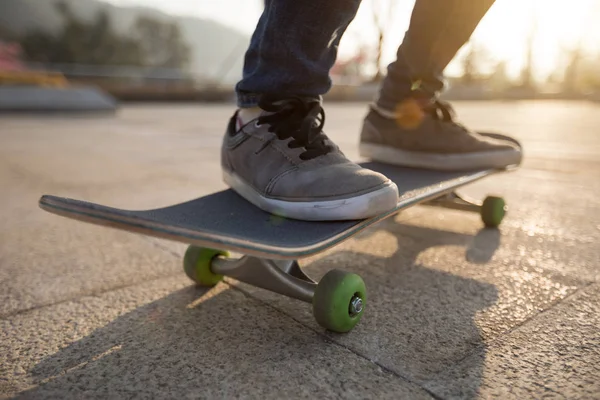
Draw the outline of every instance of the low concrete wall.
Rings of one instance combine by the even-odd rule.
[[[30,86],[0,86],[0,112],[114,112],[117,108],[117,101],[112,97],[92,87],[67,87],[63,88]]]

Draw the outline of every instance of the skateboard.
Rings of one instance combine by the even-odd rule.
[[[456,194],[457,189],[491,175],[517,168],[490,169],[461,172],[442,172],[392,166],[378,163],[368,162],[360,165],[384,174],[397,184],[400,194],[399,202],[394,209],[372,218],[362,220],[317,222],[288,219],[262,211],[229,189],[221,191],[178,204],[151,210],[125,210],[84,201],[46,195],[40,197],[39,206],[46,211],[77,220],[159,238],[182,242],[189,245],[183,257],[183,269],[190,279],[200,286],[214,286],[226,276],[248,284],[312,304],[313,315],[318,323],[327,330],[340,333],[349,332],[364,315],[367,297],[364,281],[356,274],[340,270],[330,270],[317,282],[305,275],[297,260],[328,250],[364,230],[416,204],[478,212],[485,227],[495,228],[499,226],[508,208],[501,197],[489,196],[479,203]],[[239,253],[239,257],[232,257],[229,252]]]

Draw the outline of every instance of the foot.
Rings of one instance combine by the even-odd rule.
[[[437,101],[427,108],[422,108],[409,101],[402,115],[372,108],[364,120],[359,147],[361,156],[377,161],[402,166],[441,170],[456,171],[489,168],[502,168],[520,163],[522,156],[520,147],[514,143],[485,136],[469,130],[453,120],[450,105]]]
[[[398,190],[395,184],[383,175],[364,168],[348,160],[340,150],[323,132],[324,112],[318,100],[293,98],[280,101],[262,100],[259,108],[265,111],[251,121],[241,121],[238,112],[231,118],[223,143],[221,156],[224,181],[241,196],[265,211],[290,218],[305,220],[351,220],[373,217],[394,208],[398,200]]]

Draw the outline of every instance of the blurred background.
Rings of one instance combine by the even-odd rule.
[[[177,100],[230,101],[233,97],[233,86],[241,75],[244,52],[262,8],[262,0],[61,0],[0,0],[0,84],[68,85],[79,84],[91,85],[121,101]],[[487,99],[600,99],[600,0],[551,1],[545,0],[499,0],[481,23],[470,41],[447,68],[448,88],[444,95],[448,99],[480,100]],[[370,100],[375,93],[376,83],[385,73],[407,28],[414,1],[364,0],[358,14],[343,39],[338,60],[332,71],[334,87],[328,96],[337,100]]]
[[[314,397],[359,398],[600,398],[600,178],[600,0],[497,0],[472,37],[447,68],[447,90],[443,93],[467,128],[509,135],[523,143],[525,156],[521,169],[466,186],[460,193],[475,200],[496,194],[506,199],[509,210],[501,229],[485,229],[478,214],[414,206],[331,250],[301,261],[306,273],[317,278],[333,267],[363,275],[370,294],[367,316],[350,336],[329,335],[321,331],[307,307],[230,280],[208,291],[193,286],[180,267],[185,245],[81,223],[45,212],[37,207],[41,195],[49,194],[134,210],[164,207],[225,189],[220,162],[223,134],[234,109],[234,86],[241,76],[244,53],[262,9],[262,0],[0,0],[0,398],[157,398],[266,398]],[[357,144],[365,114],[408,26],[414,0],[365,0],[342,41],[338,60],[332,71],[334,85],[326,98],[327,134],[351,160],[360,160]]]

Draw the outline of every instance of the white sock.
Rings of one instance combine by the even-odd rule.
[[[263,110],[258,107],[253,107],[249,108],[240,108],[238,113],[237,120],[237,127],[238,129],[242,126],[255,119],[259,117],[263,111]]]
[[[380,107],[375,103],[374,103],[370,105],[372,109],[376,112],[382,117],[389,119],[394,119],[394,121],[397,117],[397,116],[396,112],[385,109]]]

